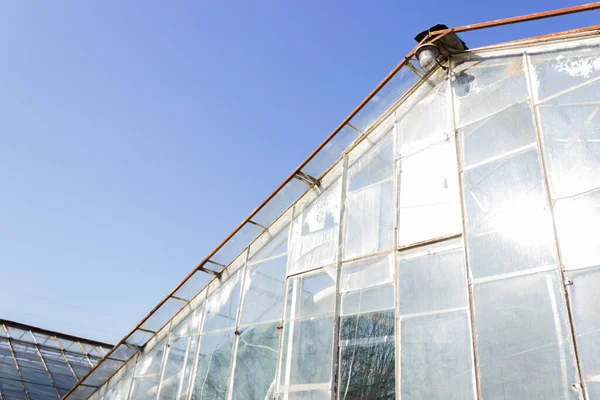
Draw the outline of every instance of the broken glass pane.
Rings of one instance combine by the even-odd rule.
[[[200,345],[194,386],[191,400],[224,399],[226,395],[231,358],[232,347],[234,335],[232,331],[228,330],[203,336],[200,339]]]
[[[275,388],[275,375],[280,337],[279,323],[273,323],[254,326],[243,329],[238,337],[238,344],[233,382],[232,396],[233,400],[262,399],[273,397]]]

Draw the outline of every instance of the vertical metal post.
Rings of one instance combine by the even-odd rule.
[[[401,400],[401,394],[401,326],[399,306],[399,292],[398,253],[397,249],[398,245],[399,223],[399,207],[400,173],[399,175],[400,161],[399,157],[400,151],[398,144],[400,138],[400,134],[397,119],[397,112],[394,110],[394,117],[392,137],[393,145],[393,169],[392,173],[393,181],[393,205],[394,203],[393,212],[393,257],[394,299],[394,321],[395,381],[395,400]]]
[[[331,372],[331,399],[334,400],[337,398],[341,375],[338,369],[340,365],[340,358],[341,354],[340,347],[341,325],[341,305],[340,286],[343,252],[345,234],[346,202],[346,198],[348,179],[348,154],[343,154],[342,169],[340,194],[340,212],[338,230],[338,241],[336,271],[335,294],[333,341],[333,348],[332,352],[333,358],[333,362]]]
[[[291,214],[291,219],[288,230],[288,250],[286,258],[286,267],[284,283],[283,303],[282,310],[281,323],[279,329],[280,334],[278,352],[278,357],[275,374],[272,399],[275,400],[279,391],[279,387],[281,370],[281,364],[283,361],[283,347],[285,327],[285,318],[287,311],[287,295],[289,281],[287,277],[290,266],[290,246],[292,243],[292,237],[295,215],[295,202],[293,203]]]
[[[529,55],[526,50],[523,55],[523,65],[529,93],[530,105],[535,132],[536,141],[541,168],[543,184],[547,206],[548,206],[553,228],[555,253],[558,263],[557,267],[559,274],[561,283],[560,285],[563,304],[567,312],[567,320],[571,349],[575,358],[575,366],[579,383],[573,383],[572,387],[580,391],[580,398],[588,399],[587,389],[582,374],[582,367],[579,354],[572,313],[569,295],[567,288],[568,277],[562,260],[562,256],[558,240],[557,228],[554,213],[554,206],[549,188],[548,173],[544,153],[541,125],[537,104],[537,95],[532,82],[533,74]]]
[[[467,212],[463,182],[462,155],[461,149],[462,139],[458,129],[456,119],[457,119],[452,85],[453,65],[453,60],[450,58],[448,70],[449,100],[450,106],[452,130],[455,137],[457,170],[458,174],[458,185],[461,205],[462,237],[464,263],[466,270],[469,310],[469,331],[471,338],[471,345],[473,369],[474,388],[475,390],[474,397],[482,399],[479,366],[478,347],[476,337],[476,325],[474,308],[473,287],[473,281],[470,266],[467,242],[467,229],[466,218]]]
[[[239,328],[241,316],[241,312],[245,296],[245,284],[248,272],[249,246],[246,250],[244,265],[240,269],[242,275],[238,306],[236,316],[234,336],[232,346],[232,354],[231,356],[226,395],[226,399],[231,399],[233,386],[234,372],[236,364],[237,349],[240,335]]]
[[[205,318],[206,314],[206,302],[208,298],[208,288],[205,289],[203,294],[204,298],[202,305],[202,312],[199,320],[198,335],[198,342],[197,346],[196,353],[193,360],[193,366],[190,378],[191,380],[189,387],[189,392],[186,400],[191,400],[194,392],[197,372],[198,361],[200,354],[200,350],[202,339],[202,332]]]

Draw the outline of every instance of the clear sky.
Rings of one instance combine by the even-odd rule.
[[[446,1],[247,1],[4,1],[0,6],[0,317],[108,342],[117,342],[308,155],[401,59],[414,46],[413,35],[437,23],[456,26],[578,4],[567,0]],[[595,24],[600,13],[594,12],[545,21],[470,33],[462,36],[470,47]]]

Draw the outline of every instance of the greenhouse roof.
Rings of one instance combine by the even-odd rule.
[[[0,320],[0,399],[60,398],[64,395],[93,367],[112,349],[112,345],[30,326],[11,321]]]

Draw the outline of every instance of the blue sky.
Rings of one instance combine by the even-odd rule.
[[[457,2],[351,1],[183,1],[167,3],[158,1],[46,2],[2,2],[0,10],[0,317],[100,340],[116,343],[315,148],[413,46],[413,35],[439,22],[454,26],[574,5],[575,1],[468,1],[459,7]],[[462,36],[470,47],[595,24],[600,14],[595,12],[466,34]]]

